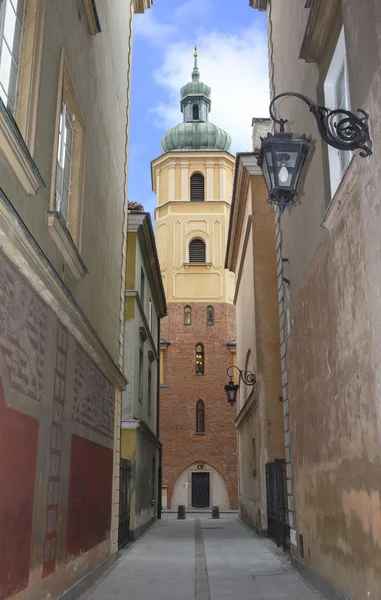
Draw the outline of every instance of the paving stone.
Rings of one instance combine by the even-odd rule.
[[[147,533],[122,554],[114,569],[80,600],[210,600],[286,600],[324,600],[323,596],[306,584],[295,571],[287,557],[277,556],[275,545],[272,552],[270,542],[257,537],[236,519],[213,521],[198,515],[185,521],[166,519],[156,522]]]

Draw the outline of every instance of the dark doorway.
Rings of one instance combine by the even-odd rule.
[[[277,459],[273,462],[266,464],[267,509],[268,525],[268,536],[285,550],[289,550],[290,546],[290,528],[288,524],[287,496],[286,481],[286,461],[283,459]]]
[[[210,506],[210,490],[209,473],[205,472],[200,473],[192,473],[192,507],[197,508],[206,508]]]
[[[119,528],[118,543],[119,549],[129,541],[130,503],[130,492],[131,470],[131,461],[122,458],[120,461],[120,494],[119,517]]]

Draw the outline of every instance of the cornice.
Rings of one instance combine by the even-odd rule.
[[[310,11],[303,39],[299,57],[307,62],[317,62],[325,49],[331,30],[332,25],[339,10],[341,5],[341,0],[331,0],[328,2],[325,0],[314,0],[308,7]]]
[[[243,406],[236,417],[235,424],[237,431],[240,431],[243,426],[256,409],[257,409],[258,405],[257,386],[250,394]]]
[[[95,0],[83,0],[83,2],[88,22],[89,30],[91,35],[95,35],[101,32],[101,28],[100,24],[97,10]]]

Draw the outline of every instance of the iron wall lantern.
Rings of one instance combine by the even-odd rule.
[[[289,121],[276,118],[273,111],[274,104],[280,97],[291,96],[296,97],[304,101],[315,118],[320,135],[327,144],[339,150],[352,150],[361,149],[360,156],[365,157],[370,156],[372,152],[368,121],[368,114],[361,110],[357,111],[359,116],[343,109],[330,110],[325,107],[316,105],[303,95],[292,92],[285,92],[274,97],[270,104],[269,110],[271,119],[280,126],[280,131],[273,134],[269,133],[266,138],[261,138],[261,146],[257,163],[262,171],[269,194],[268,202],[279,206],[281,213],[289,205],[294,203],[297,192],[297,187],[301,172],[310,147],[310,139],[305,135],[295,138],[292,133],[284,133],[284,125]]]
[[[242,371],[237,367],[233,365],[227,369],[227,374],[229,377],[229,381],[224,387],[227,397],[229,403],[233,406],[237,399],[237,393],[239,388],[239,384],[234,384],[233,380],[232,369],[236,369],[239,373],[239,382],[242,380],[245,385],[252,386],[256,386],[256,375],[249,371]]]

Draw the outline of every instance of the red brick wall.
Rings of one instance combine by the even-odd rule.
[[[231,508],[236,508],[238,499],[237,466],[237,438],[235,424],[236,410],[228,404],[224,388],[228,380],[226,370],[233,362],[232,354],[226,345],[227,341],[235,338],[234,306],[226,304],[214,304],[214,326],[206,325],[206,308],[211,303],[168,303],[168,317],[162,320],[161,335],[171,342],[164,354],[164,381],[167,387],[161,387],[160,414],[160,436],[163,443],[163,484],[168,486],[168,506],[170,506],[174,483],[182,471],[195,462],[207,462],[221,474],[227,486]],[[196,403],[201,398],[205,404],[205,435],[196,435]],[[197,343],[204,344],[205,367],[204,376],[195,374],[195,348]],[[192,307],[192,322],[190,326],[184,325],[184,308],[187,305]]]

